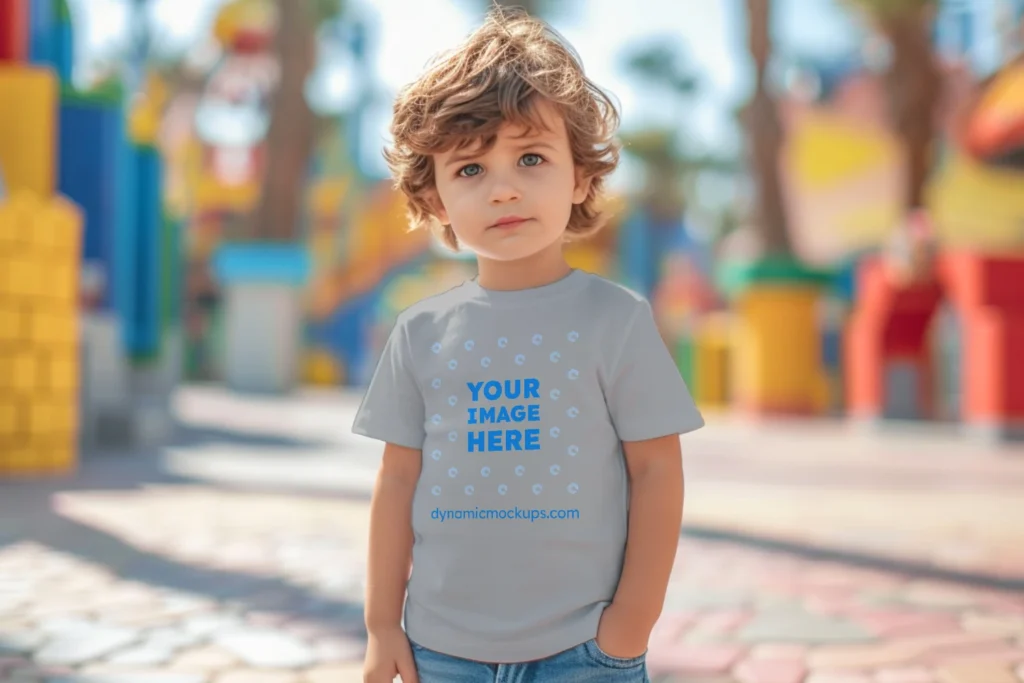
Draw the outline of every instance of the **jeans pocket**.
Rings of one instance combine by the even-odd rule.
[[[606,667],[620,669],[627,669],[637,667],[643,665],[646,659],[646,653],[640,655],[635,657],[627,658],[616,657],[606,653],[600,648],[595,638],[585,643],[585,650],[587,654],[592,660],[601,665]]]

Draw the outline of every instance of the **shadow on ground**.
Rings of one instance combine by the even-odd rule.
[[[302,439],[282,435],[266,434],[258,434],[222,427],[178,424],[170,445],[177,447],[193,447],[214,444],[230,444],[240,447],[259,449],[294,449],[300,452],[313,448],[323,448],[335,445],[326,440]]]
[[[355,631],[361,634],[362,606],[360,602],[326,596],[323,591],[296,584],[282,578],[192,564],[135,547],[115,535],[63,515],[56,501],[60,494],[78,492],[120,492],[141,491],[151,486],[220,488],[205,481],[168,472],[164,447],[125,451],[92,452],[83,454],[78,473],[61,479],[0,480],[0,550],[21,543],[33,543],[109,570],[118,579],[210,599],[236,610],[285,612],[311,622],[321,621],[329,634],[333,626],[338,633],[351,637]],[[178,425],[169,447],[186,448],[211,441],[248,450],[256,446],[307,448],[312,444],[284,438],[255,436],[228,431]],[[0,656],[27,656],[36,645],[0,640]],[[32,674],[55,683],[85,683],[94,679],[80,674],[65,678],[40,668]],[[316,495],[368,499],[368,495],[320,492]],[[263,482],[257,488],[259,492],[276,492],[272,486]],[[17,619],[17,612],[5,614],[0,602],[0,618]],[[4,679],[1,665],[0,680]]]

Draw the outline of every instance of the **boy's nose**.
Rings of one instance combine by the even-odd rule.
[[[514,185],[506,182],[495,182],[491,189],[490,198],[491,204],[500,204],[518,200],[520,197],[520,193]]]

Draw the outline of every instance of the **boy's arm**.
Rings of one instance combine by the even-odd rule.
[[[602,619],[599,635],[599,644],[608,654],[625,657],[636,656],[645,652],[650,633],[662,610],[679,540],[682,517],[684,490],[680,438],[675,434],[654,439],[622,443],[630,480],[630,507],[624,564],[617,590]]]
[[[367,630],[372,633],[400,628],[407,583],[411,566],[412,535],[411,512],[413,496],[421,469],[421,451],[386,443],[370,506],[369,547],[365,619]]]

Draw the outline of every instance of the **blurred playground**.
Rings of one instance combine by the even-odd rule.
[[[80,444],[159,439],[167,432],[168,398],[181,381],[224,383],[236,389],[285,393],[301,385],[360,388],[366,381],[397,312],[472,275],[472,261],[406,225],[403,199],[358,151],[369,111],[382,100],[373,83],[373,24],[350,6],[330,2],[306,17],[266,0],[232,0],[219,7],[203,41],[217,56],[198,65],[147,59],[145,31],[119,67],[98,72],[89,83],[74,77],[76,14],[64,0],[10,0],[2,5],[0,148],[0,233],[3,390],[0,399],[1,468],[9,474],[73,470]],[[746,132],[751,156],[689,156],[672,129],[638,128],[623,131],[634,182],[619,184],[608,201],[609,225],[593,239],[567,246],[572,265],[619,280],[653,300],[665,338],[700,404],[707,410],[736,410],[755,415],[840,415],[873,422],[895,420],[956,421],[989,438],[1014,438],[1024,426],[1024,368],[1014,351],[1024,340],[1024,83],[1019,33],[1008,32],[1003,64],[983,77],[970,67],[971,2],[906,17],[930,45],[901,44],[892,17],[866,1],[849,21],[865,23],[868,41],[841,59],[788,58],[777,84],[758,69],[753,95],[738,123]],[[663,47],[639,48],[628,67],[657,83],[682,82],[683,97],[699,97]],[[347,61],[351,92],[345,107],[314,96],[308,84],[340,52]],[[733,185],[732,199],[713,211],[698,201],[707,178]],[[894,96],[900,77],[921,84],[911,98]],[[313,39],[332,47],[307,56],[291,47]],[[747,8],[752,34],[763,24],[755,4]],[[293,91],[297,72],[305,100],[274,96]],[[890,61],[878,60],[878,39],[889,39]],[[772,57],[751,42],[755,67]],[[1011,26],[1022,10],[1009,2]]]
[[[407,227],[404,201],[381,171],[378,123],[391,104],[381,67],[418,60],[382,38],[398,14],[438,17],[481,16],[483,0],[188,0],[53,0],[0,0],[0,680],[75,682],[317,683],[359,680],[367,498],[380,456],[379,446],[347,433],[356,405],[400,310],[475,275],[473,259]],[[571,265],[617,280],[652,300],[662,334],[709,424],[686,443],[687,497],[680,561],[651,651],[657,683],[1000,683],[1024,680],[1024,510],[1024,0],[718,0],[691,6],[693,55],[720,39],[710,21],[719,14],[735,38],[723,52],[748,76],[717,121],[738,144],[697,144],[691,112],[716,97],[713,83],[678,35],[650,31],[614,57],[624,80],[648,94],[628,100],[622,169],[613,177],[604,231],[565,248]],[[556,2],[518,2],[575,36],[617,28],[613,0]],[[179,52],[160,51],[168,16],[209,9]],[[621,9],[649,27],[679,26],[673,3],[645,0]],[[845,48],[796,49],[792,33],[818,33],[825,14],[844,30]],[[125,17],[117,49],[102,59],[90,54],[85,35],[113,17]]]
[[[396,314],[413,302],[472,276],[472,261],[407,228],[403,199],[358,151],[369,113],[382,97],[373,84],[373,24],[350,6],[328,2],[314,15],[262,0],[232,0],[219,7],[203,41],[217,54],[199,65],[147,59],[145,32],[118,68],[98,72],[89,83],[75,77],[76,17],[63,0],[7,0],[0,15],[0,177],[0,345],[0,470],[9,475],[73,471],[82,446],[158,442],[170,432],[170,398],[181,382],[221,382],[237,390],[286,393],[300,386],[360,388],[367,380]],[[609,224],[596,237],[566,247],[572,265],[619,280],[653,300],[665,339],[703,409],[755,415],[841,416],[874,423],[902,420],[956,422],[989,439],[1013,439],[1024,429],[1024,300],[1024,77],[1019,31],[1007,33],[1004,63],[982,77],[970,65],[971,2],[906,17],[929,42],[922,51],[891,32],[895,19],[867,3],[849,21],[867,23],[865,44],[841,59],[787,59],[777,84],[758,71],[753,95],[738,119],[751,147],[750,157],[689,156],[672,129],[634,127],[623,131],[634,182],[618,184],[608,200]],[[683,97],[698,97],[663,47],[640,47],[629,63],[636,73],[660,83],[682,82]],[[308,85],[338,52],[347,60],[351,94],[345,107],[315,96]],[[717,210],[701,205],[699,187],[709,178],[737,187]],[[307,55],[290,47],[312,39],[333,47]],[[763,28],[756,1],[747,9],[752,35]],[[895,97],[902,77],[919,84],[912,97]],[[889,62],[878,61],[878,38],[889,40]],[[297,72],[304,100],[274,96],[293,91]],[[754,66],[771,58],[752,41]],[[1021,7],[1008,3],[1010,21],[1020,23]],[[773,118],[779,126],[764,130],[757,122]]]

